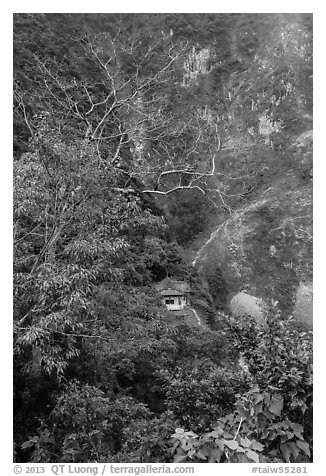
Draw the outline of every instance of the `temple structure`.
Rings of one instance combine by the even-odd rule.
[[[178,311],[184,309],[189,303],[189,296],[190,288],[188,283],[184,281],[179,281],[169,277],[167,277],[155,286],[157,290],[161,295],[164,303],[168,310],[174,311]]]

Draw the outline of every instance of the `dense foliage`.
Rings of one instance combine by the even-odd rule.
[[[294,329],[273,307],[266,328],[259,328],[251,321],[239,323],[220,313],[227,291],[220,274],[213,271],[210,292],[186,261],[183,248],[210,223],[210,214],[231,212],[225,196],[242,196],[252,182],[242,183],[244,163],[239,160],[238,175],[230,177],[219,154],[223,134],[232,129],[223,88],[235,73],[244,72],[244,85],[249,86],[248,69],[260,47],[266,24],[273,24],[273,16],[213,15],[171,15],[15,14],[14,19],[14,409],[15,457],[18,462],[165,462],[194,461],[198,462],[308,461],[312,454],[311,407],[311,334]],[[167,276],[188,280],[192,286],[192,301],[209,324],[198,328],[171,319],[153,285]],[[214,48],[210,65],[201,66],[198,46]],[[200,70],[193,80],[191,64]],[[244,32],[253,26],[250,38]]]
[[[301,462],[311,458],[312,438],[312,345],[311,332],[294,329],[291,320],[283,320],[275,302],[264,327],[259,329],[253,321],[249,319],[240,323],[231,318],[226,321],[231,333],[229,342],[240,354],[239,363],[246,375],[245,382],[249,389],[242,389],[241,393],[235,388],[232,393],[234,399],[232,412],[228,413],[226,407],[221,417],[216,410],[207,422],[206,427],[211,429],[207,433],[192,427],[189,432],[189,427],[184,420],[173,436],[174,444],[175,461],[244,462]],[[232,379],[236,378],[234,373],[228,379],[228,387],[232,387]],[[224,395],[220,388],[216,395]]]

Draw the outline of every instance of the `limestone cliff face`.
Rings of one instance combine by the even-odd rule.
[[[193,46],[192,50],[189,52],[184,61],[183,70],[183,76],[182,85],[186,87],[192,85],[197,79],[199,75],[208,74],[209,70],[208,62],[209,62],[211,52],[209,48],[197,48],[197,49]]]
[[[224,302],[218,304],[228,308],[231,298],[241,291],[268,302],[272,299],[279,301],[279,306],[287,315],[294,314],[295,318],[311,325],[312,321],[312,147],[311,56],[306,32],[295,22],[275,30],[274,42],[266,46],[254,59],[251,72],[247,71],[230,79],[228,86],[230,101],[223,145],[218,165],[230,179],[224,196],[229,202],[231,213],[224,216],[219,215],[206,238],[200,238],[193,260],[194,267],[209,281],[214,297],[218,300],[220,282],[223,283]],[[217,274],[221,282],[214,281]]]

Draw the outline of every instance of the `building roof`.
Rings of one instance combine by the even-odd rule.
[[[185,281],[181,281],[175,280],[169,277],[167,277],[155,285],[156,289],[163,294],[163,291],[171,290],[178,291],[180,295],[186,293],[190,291],[190,287],[188,283]],[[169,294],[172,295],[174,294]]]
[[[172,289],[168,289],[160,291],[161,295],[166,296],[180,296],[184,294],[184,293],[185,292]]]

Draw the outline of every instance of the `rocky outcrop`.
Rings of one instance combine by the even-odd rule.
[[[255,297],[243,292],[239,292],[233,297],[230,302],[230,310],[233,316],[240,318],[247,316],[253,317],[256,320],[257,324],[264,324],[266,316],[266,305],[263,300]]]
[[[306,283],[300,282],[296,292],[294,308],[293,313],[294,318],[298,321],[305,323],[312,327],[313,321],[313,289],[312,282]]]

